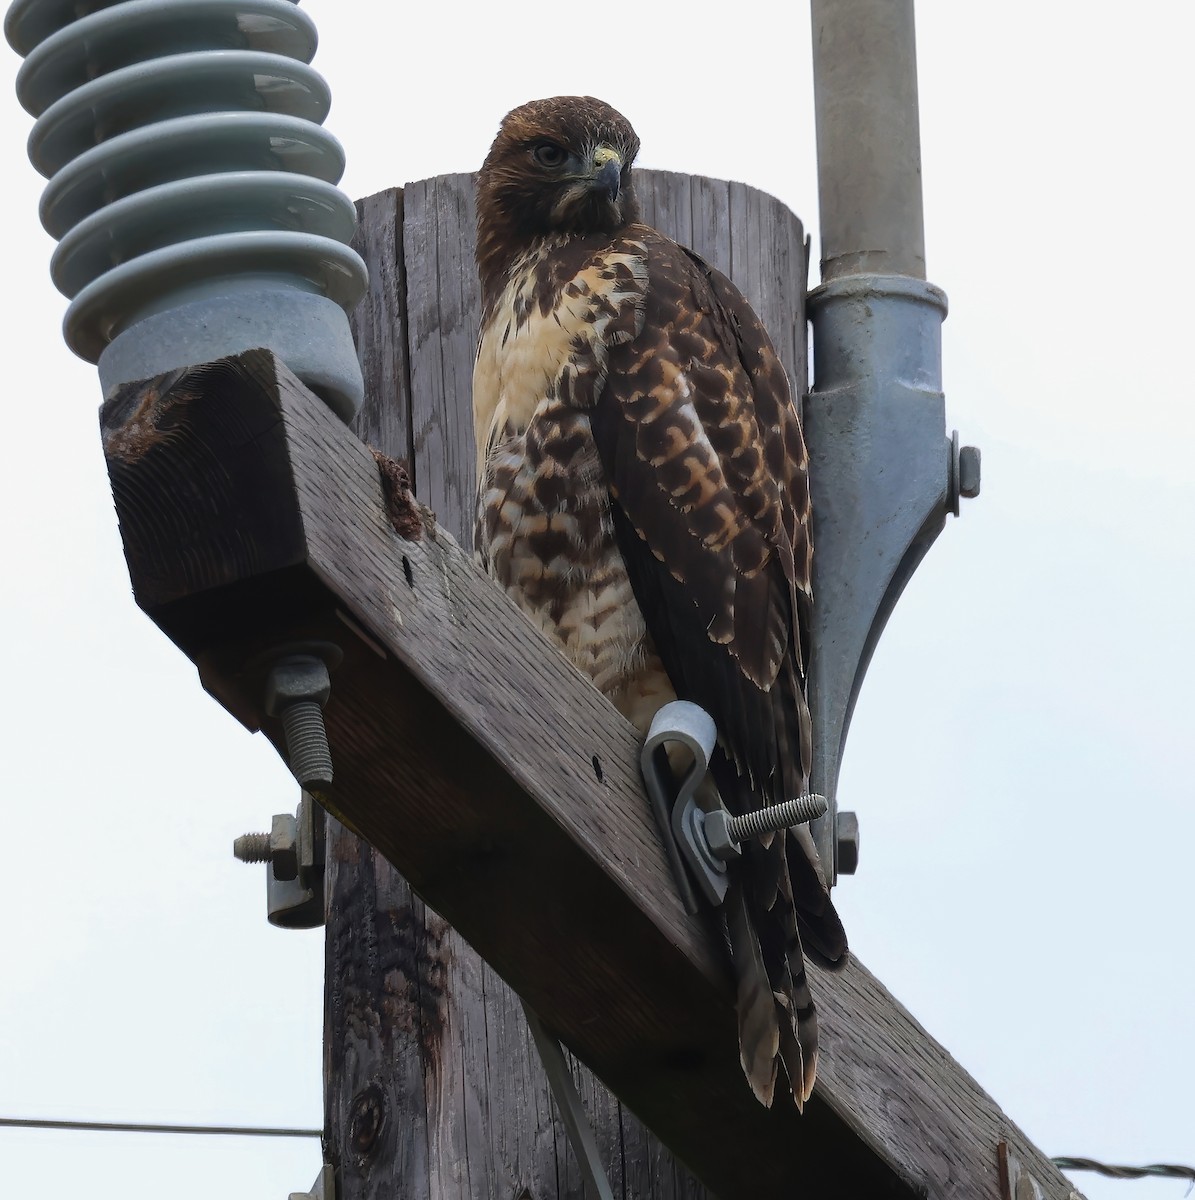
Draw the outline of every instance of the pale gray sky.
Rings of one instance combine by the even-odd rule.
[[[840,800],[861,814],[862,866],[837,892],[855,951],[1046,1152],[1133,1162],[1195,1160],[1191,848],[1195,843],[1191,758],[1195,387],[1191,384],[1191,64],[1195,10],[1186,0],[1009,0],[1001,5],[919,0],[918,33],[929,277],[951,297],[944,342],[948,419],[984,451],[984,491],[944,533],[902,600],[876,655],[849,742]],[[322,932],[280,933],[265,924],[262,874],[230,859],[232,836],[294,806],[295,788],[273,752],[203,695],[192,668],[132,604],[96,431],[97,377],[60,342],[63,301],[48,281],[51,242],[35,219],[42,184],[23,156],[30,120],[12,97],[17,58],[5,47],[2,122],[7,168],[7,451],[0,481],[4,591],[5,920],[0,925],[0,1115],[318,1126]],[[328,126],[347,146],[349,195],[478,164],[504,111],[536,95],[583,91],[609,99],[635,123],[644,145],[640,164],[745,180],[784,199],[817,234],[808,19],[803,4],[581,6],[374,5],[309,0],[335,102]],[[250,1200],[307,1187],[319,1166],[317,1144],[0,1131],[0,1176],[11,1195]],[[1181,1182],[1121,1183],[1076,1176],[1089,1200],[1181,1198]]]

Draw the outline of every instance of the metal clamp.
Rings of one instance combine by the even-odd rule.
[[[686,911],[694,915],[698,910],[696,895],[686,873],[681,856],[681,847],[690,845],[683,833],[683,815],[693,801],[695,790],[708,771],[709,759],[716,742],[716,726],[707,712],[691,702],[676,701],[663,706],[654,717],[641,753],[641,772],[663,837],[666,853]],[[693,755],[693,763],[677,790],[668,761],[667,750],[669,745],[678,745]],[[706,879],[706,887],[717,889],[717,877],[725,871],[724,866],[715,863],[712,867],[695,866],[699,879]],[[681,816],[681,831],[674,828],[675,813]],[[725,892],[724,887],[713,903],[720,904]]]
[[[692,914],[698,912],[697,898],[685,866],[708,902],[715,907],[722,905],[729,885],[727,863],[741,855],[741,843],[750,837],[761,836],[824,816],[828,806],[824,796],[811,794],[737,816],[730,815],[720,800],[707,811],[699,805],[695,793],[709,771],[709,761],[717,739],[716,727],[710,715],[692,702],[676,701],[663,706],[654,717],[641,754],[641,770],[665,844],[665,849],[686,910]],[[690,752],[693,761],[677,790],[667,755],[669,746],[678,746]]]

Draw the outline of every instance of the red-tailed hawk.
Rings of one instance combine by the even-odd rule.
[[[808,646],[811,553],[806,450],[786,375],[758,318],[729,279],[691,252],[639,221],[631,169],[640,143],[628,122],[610,106],[590,97],[561,97],[528,103],[507,115],[479,175],[477,257],[483,296],[482,329],[473,383],[479,472],[477,548],[489,573],[643,733],[660,705],[680,697],[710,711],[721,735],[712,773],[727,807],[736,812],[792,798],[807,791],[811,740],[804,692]],[[781,1063],[799,1105],[810,1095],[816,1068],[817,1027],[801,947],[829,965],[845,960],[846,944],[807,831],[799,828],[748,846],[723,910],[737,984],[740,1052],[750,1086],[769,1105]]]

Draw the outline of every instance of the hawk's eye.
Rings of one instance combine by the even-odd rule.
[[[546,141],[537,144],[533,149],[533,157],[539,165],[549,168],[555,168],[561,166],[566,160],[568,156],[566,151],[557,144]]]

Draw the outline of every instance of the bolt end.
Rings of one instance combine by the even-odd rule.
[[[981,453],[979,448],[974,446],[964,446],[960,448],[958,472],[960,496],[967,498],[975,498],[980,494],[981,484]]]
[[[729,819],[727,823],[728,836],[734,841],[739,842],[749,837],[757,837],[809,822],[827,812],[828,802],[824,796],[812,792],[795,799],[749,812]]]
[[[948,440],[947,449],[948,454],[947,509],[957,518],[960,514],[961,498],[973,498],[979,495],[981,483],[981,454],[979,448],[974,446],[961,446],[958,430],[954,430]]]
[[[264,863],[270,861],[270,833],[247,833],[235,839],[233,845],[233,854],[240,861],[247,863]]]
[[[787,824],[792,825],[806,824],[825,815],[829,806],[827,798],[823,795],[816,793],[808,793],[791,801],[794,819]]]

